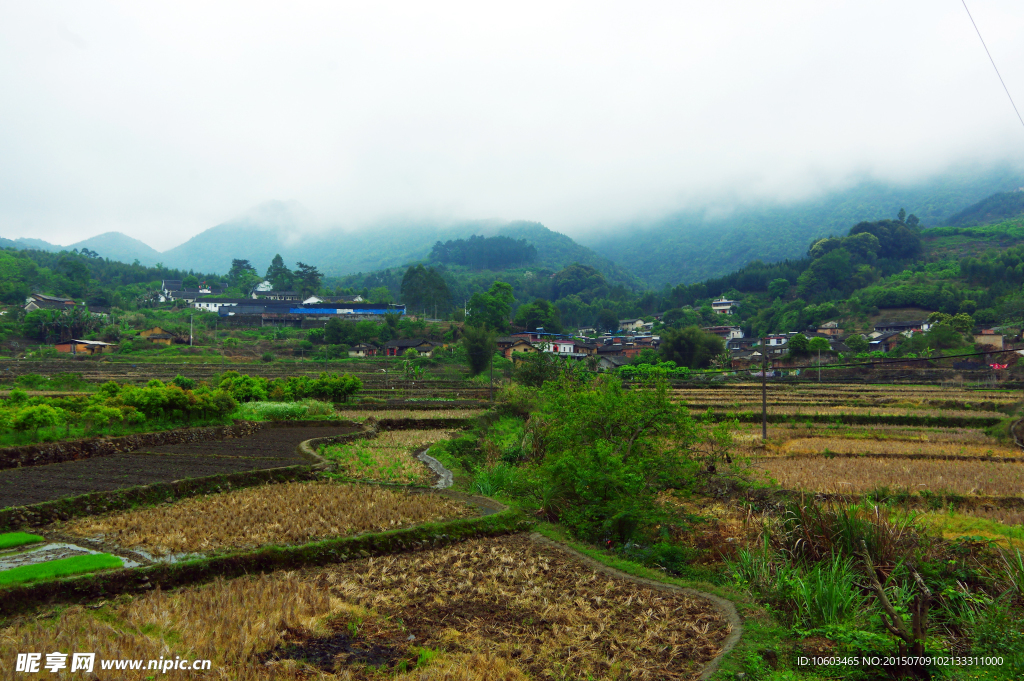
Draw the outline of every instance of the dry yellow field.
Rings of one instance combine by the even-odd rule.
[[[102,658],[171,658],[212,659],[212,676],[242,681],[311,679],[378,680],[416,663],[421,648],[443,651],[424,667],[398,677],[403,681],[520,681],[532,679],[693,679],[717,651],[730,628],[708,602],[682,594],[667,593],[594,572],[557,551],[539,546],[521,536],[470,541],[435,551],[355,561],[325,568],[223,580],[170,592],[155,592],[109,603],[97,610],[75,606],[49,618],[26,618],[0,632],[0,649],[14,651],[92,651]],[[14,677],[14,654],[0,656],[0,677]],[[117,678],[134,681],[153,677],[150,670],[120,672]]]
[[[457,419],[473,418],[484,413],[483,409],[454,409],[423,410],[386,409],[382,410],[346,410],[341,412],[345,418],[357,421],[362,421],[370,417],[380,420],[385,419]]]
[[[778,456],[806,456],[828,454],[879,456],[891,455],[900,456],[918,456],[939,458],[953,456],[973,457],[977,458],[994,457],[1023,458],[1024,454],[1020,449],[1000,444],[977,444],[953,441],[943,441],[935,442],[915,440],[880,439],[832,437],[803,437],[790,439],[772,453]]]
[[[61,528],[65,533],[82,537],[99,537],[125,548],[140,549],[155,554],[245,549],[274,544],[295,544],[371,531],[380,531],[436,520],[464,517],[475,513],[471,507],[444,497],[390,490],[374,486],[322,482],[300,483],[296,482],[258,487],[204,497],[197,497],[166,505],[71,521]]]
[[[913,493],[924,491],[1005,496],[1024,496],[1024,464],[991,462],[916,460],[868,457],[846,458],[827,458],[790,457],[786,458],[763,458],[755,466],[766,475],[776,480],[783,488],[834,493],[866,493],[881,487],[906,490]]]

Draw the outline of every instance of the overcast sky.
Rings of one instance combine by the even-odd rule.
[[[536,220],[568,234],[711,202],[793,200],[868,177],[911,182],[965,161],[1024,160],[1024,134],[959,0],[811,2],[559,2],[469,3],[421,2],[55,2],[0,2],[0,237],[33,236],[64,245],[104,231],[120,230],[163,250],[269,199],[296,200],[325,223],[356,227],[390,216]],[[1024,106],[1024,4],[1018,0],[969,0],[969,5],[1011,92]]]

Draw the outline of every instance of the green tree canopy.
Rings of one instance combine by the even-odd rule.
[[[724,341],[719,336],[707,333],[694,325],[680,330],[669,330],[662,338],[659,352],[664,360],[675,362],[677,366],[686,367],[693,369],[706,368],[714,358],[720,355],[725,349]]]
[[[508,327],[508,323],[514,301],[513,289],[510,284],[500,281],[495,281],[486,293],[480,292],[473,295],[469,302],[469,311],[466,323],[472,326],[483,326],[498,331],[505,331]]]
[[[539,328],[543,328],[546,332],[561,333],[562,329],[559,309],[546,300],[537,298],[533,303],[520,306],[515,317],[516,325],[523,327],[530,331],[535,331]]]
[[[479,375],[489,367],[494,354],[497,350],[496,335],[494,331],[484,326],[465,326],[462,344],[467,356],[471,376]]]

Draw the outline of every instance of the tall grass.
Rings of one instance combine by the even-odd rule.
[[[492,496],[513,491],[517,486],[519,478],[519,470],[516,466],[501,462],[491,467],[480,470],[474,478],[473,487],[478,493],[484,496]]]
[[[248,420],[290,420],[306,418],[317,416],[331,416],[336,413],[332,405],[324,402],[307,398],[299,402],[249,402],[240,404],[237,413],[240,418]]]
[[[802,576],[796,577],[795,601],[797,614],[807,629],[841,626],[857,619],[865,604],[866,600],[856,582],[857,574],[852,558],[833,556],[830,560],[817,564]]]

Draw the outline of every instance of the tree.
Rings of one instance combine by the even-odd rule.
[[[677,366],[695,369],[707,367],[715,357],[719,356],[725,349],[725,344],[721,337],[707,333],[694,325],[680,330],[669,330],[662,339],[659,352],[664,360],[675,362]]]
[[[809,345],[809,340],[804,334],[798,333],[789,339],[788,344],[790,354],[794,356],[806,355],[808,353]]]
[[[815,337],[810,339],[808,345],[808,350],[813,353],[822,352],[827,352],[832,349],[828,340],[822,337]]]
[[[466,323],[472,326],[483,326],[498,331],[505,331],[508,327],[508,322],[514,300],[513,290],[510,284],[500,281],[495,281],[486,293],[479,292],[473,295],[468,303],[470,308]]]
[[[867,352],[870,346],[868,341],[860,334],[853,334],[845,340],[845,344],[852,350],[857,353]]]
[[[473,327],[467,325],[464,329],[462,344],[467,356],[471,376],[479,375],[489,367],[494,354],[497,350],[496,337],[494,331],[484,326]]]
[[[276,254],[266,272],[265,279],[269,281],[275,291],[291,290],[294,275],[284,264],[283,258],[280,254]]]
[[[351,344],[356,341],[357,335],[356,324],[350,320],[334,319],[329,320],[324,330],[324,334],[323,338],[325,343],[333,345],[344,344]]]
[[[36,439],[41,428],[52,427],[58,424],[59,420],[59,414],[51,405],[42,404],[41,405],[29,406],[19,410],[14,417],[12,424],[15,430],[21,431],[34,430]]]
[[[768,284],[768,291],[770,299],[784,298],[788,292],[790,287],[790,283],[787,279],[781,278],[777,278]]]
[[[182,286],[187,290],[194,290],[198,289],[199,285],[199,281],[197,277],[193,275],[189,275],[182,280]]]
[[[450,305],[451,295],[446,282],[440,272],[431,267],[427,268],[422,265],[416,265],[407,269],[403,278],[400,291],[404,302],[412,309],[446,311]]]
[[[298,283],[300,292],[304,297],[315,294],[320,288],[321,281],[323,276],[315,266],[305,264],[301,262],[296,262],[297,268],[294,274],[297,283]]]
[[[617,315],[611,310],[607,308],[603,308],[598,313],[596,321],[596,325],[599,330],[613,332],[617,330],[619,325]]]
[[[375,303],[386,304],[392,303],[392,298],[391,291],[385,286],[373,287],[369,292],[369,302]]]
[[[227,276],[229,283],[233,286],[239,285],[241,277],[246,273],[257,277],[257,271],[248,260],[240,259],[233,259],[232,264]]]
[[[561,333],[562,329],[559,310],[547,300],[537,299],[531,304],[522,305],[517,311],[515,320],[517,325],[524,327],[530,331],[535,331],[541,328],[548,332],[555,333]]]

